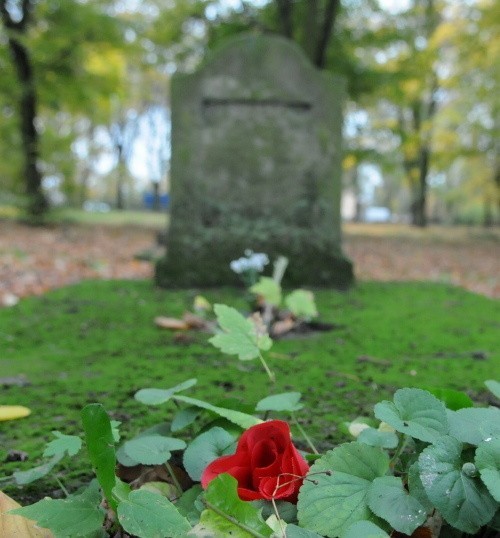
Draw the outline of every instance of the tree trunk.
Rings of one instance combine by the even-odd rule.
[[[37,102],[33,70],[28,50],[15,35],[25,33],[31,4],[26,0],[22,4],[22,18],[19,22],[12,19],[7,9],[5,0],[0,0],[0,10],[3,22],[8,31],[8,43],[20,87],[21,93],[18,103],[19,110],[22,147],[24,154],[24,171],[25,187],[28,198],[28,214],[36,219],[40,217],[48,210],[48,202],[43,192],[42,185],[42,175],[38,166],[39,152],[39,136],[35,124],[37,112]]]
[[[157,180],[152,182],[153,191],[153,195],[152,210],[156,212],[160,211],[161,206],[160,201],[160,184]]]
[[[427,179],[429,168],[430,152],[429,147],[425,146],[420,149],[420,154],[418,174],[418,183],[416,189],[416,196],[413,202],[412,213],[412,224],[416,226],[423,227],[427,226],[427,192],[428,188]]]
[[[293,5],[292,0],[276,0],[278,11],[280,21],[283,35],[291,40],[293,36],[293,22],[292,24]]]

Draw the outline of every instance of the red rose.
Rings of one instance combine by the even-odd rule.
[[[305,476],[309,469],[308,465],[292,443],[290,429],[286,422],[278,420],[272,420],[254,426],[245,431],[238,442],[235,454],[218,458],[209,464],[204,471],[200,481],[205,489],[210,481],[222,473],[227,473],[233,476],[238,482],[238,494],[241,499],[247,501],[259,499],[279,499],[296,503],[299,489],[303,481],[301,477]]]

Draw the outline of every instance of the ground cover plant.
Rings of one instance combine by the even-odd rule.
[[[202,481],[207,490],[202,500],[209,513],[200,508],[201,518],[192,514],[190,522],[163,498],[148,491],[132,492],[114,476],[113,430],[119,423],[111,423],[99,403],[84,407],[83,418],[87,447],[109,506],[118,513],[118,518],[128,532],[142,536],[197,534],[219,536],[229,528],[254,536],[270,536],[274,532],[279,536],[292,536],[302,536],[304,531],[293,523],[310,529],[308,536],[319,536],[312,531],[318,531],[327,536],[354,536],[360,532],[375,532],[382,536],[384,531],[368,524],[377,516],[399,532],[411,533],[425,521],[430,498],[448,523],[465,532],[475,532],[492,518],[498,506],[490,495],[498,495],[495,473],[495,446],[487,444],[498,434],[498,417],[489,417],[490,409],[466,409],[465,413],[449,411],[430,393],[419,389],[404,389],[395,393],[394,402],[377,403],[374,414],[400,433],[399,441],[395,433],[368,428],[359,435],[360,444],[348,443],[328,452],[315,463],[306,477],[307,464],[293,463],[273,482],[271,476],[257,494],[245,495],[238,489],[240,497],[245,500],[260,499],[272,501],[276,519],[261,520],[258,512],[250,512],[238,503],[234,482],[223,476],[225,464],[210,463],[218,452],[234,443],[223,436],[231,434],[218,426],[202,433],[186,450],[183,462],[191,478]],[[270,347],[269,339],[255,331],[253,325],[233,309],[220,305],[215,308],[220,326],[225,330],[211,339],[213,345],[245,361],[261,357]],[[244,429],[263,427],[259,420],[244,412],[234,409],[227,399],[224,408],[178,394],[194,385],[194,380],[189,380],[169,390],[147,389],[135,392],[135,398],[144,404],[157,405],[172,399],[191,405],[174,416],[177,431],[193,422],[192,408],[208,410]],[[185,448],[185,441],[160,436],[156,431],[125,442],[119,460],[127,466],[131,463],[158,464],[170,459],[170,451]],[[288,411],[313,453],[319,453],[294,414],[301,409],[299,392],[289,392],[261,399],[255,408],[262,412]],[[43,501],[18,512],[65,533],[61,521],[60,504]],[[346,495],[334,473],[349,474],[347,488],[358,506],[355,517],[347,517],[341,508],[336,516],[318,517],[318,510],[325,510],[325,501],[334,506]],[[84,493],[62,502],[62,506],[92,512],[92,524],[100,526],[104,516],[102,510],[90,507],[100,500],[95,485]],[[81,448],[79,438],[56,432],[56,439],[49,444],[44,454],[57,464],[65,453],[74,454]],[[416,464],[416,458],[411,467],[400,458],[409,440],[414,442],[413,452],[419,453],[417,478],[410,487],[411,497],[407,496],[403,488]],[[156,516],[151,512],[152,526],[145,526],[139,523],[146,514],[141,512],[156,496],[163,500],[162,509]],[[287,508],[279,511],[275,501],[282,500],[296,502],[301,482],[304,500],[298,499],[298,516],[290,515]],[[209,463],[207,469],[219,464],[219,471],[213,475],[214,487],[199,462]],[[380,452],[380,447],[396,449],[391,460]],[[461,451],[464,445],[479,445],[475,457],[469,453],[472,448]],[[436,472],[451,488],[441,493],[443,481],[435,482]],[[452,490],[452,505],[438,500]],[[242,443],[245,433],[238,444],[234,458],[245,448]],[[88,535],[91,530],[87,527],[71,535]],[[275,422],[264,423],[267,428],[275,424],[288,428],[287,423]],[[359,493],[369,499],[359,508]],[[498,385],[490,383],[491,387],[498,397]],[[384,476],[390,467],[394,470],[394,476]],[[300,457],[293,448],[292,461]],[[16,474],[25,478],[31,470]],[[207,460],[204,452],[206,448],[212,457]],[[184,494],[193,502],[193,492]],[[439,465],[449,466],[444,474]],[[422,442],[431,444],[422,451]],[[483,505],[478,514],[473,507]],[[458,499],[461,508],[458,512],[455,505]],[[315,487],[312,492],[307,490],[311,483]],[[174,478],[178,491],[183,489]],[[159,529],[168,525],[168,533]],[[367,493],[366,481],[372,482]],[[365,467],[371,468],[368,479]],[[366,484],[359,488],[360,478]],[[480,472],[483,482],[476,480]],[[458,408],[452,400],[451,409]],[[281,486],[287,494],[280,495]],[[387,504],[387,494],[393,500]],[[279,484],[281,476],[287,481]],[[475,422],[475,431],[469,424]],[[52,519],[59,517],[57,525]]]

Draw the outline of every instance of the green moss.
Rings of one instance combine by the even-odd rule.
[[[258,362],[238,362],[235,358],[223,356],[207,342],[208,334],[190,333],[191,343],[178,342],[173,333],[157,329],[152,320],[159,315],[181,316],[200,290],[170,291],[155,289],[149,281],[111,281],[107,282],[86,282],[50,293],[43,297],[26,299],[14,308],[0,310],[0,369],[2,377],[24,375],[31,384],[26,387],[10,386],[2,389],[2,404],[22,404],[32,408],[32,415],[22,420],[2,423],[0,434],[0,461],[4,460],[8,449],[26,450],[31,458],[27,463],[3,463],[4,474],[31,467],[39,462],[44,444],[56,429],[68,434],[81,432],[79,410],[88,402],[101,402],[115,419],[123,421],[122,430],[125,438],[170,416],[173,407],[146,408],[133,400],[134,391],[146,387],[168,387],[188,378],[197,377],[200,383],[189,393],[212,402],[235,397],[252,404],[273,391],[297,390],[303,393],[306,407],[299,415],[305,427],[322,448],[328,448],[343,439],[337,428],[341,422],[371,412],[374,403],[390,396],[398,387],[435,385],[468,391],[474,399],[486,397],[483,380],[500,377],[498,343],[500,307],[498,302],[445,285],[416,283],[364,283],[344,293],[330,290],[317,291],[316,297],[321,319],[339,325],[336,330],[306,338],[275,342],[268,361],[277,375],[277,385],[273,390]],[[21,491],[12,485],[3,488],[18,500],[36,499],[58,487],[47,479]],[[241,289],[211,289],[203,294],[210,300],[245,308]],[[64,475],[69,486],[74,488],[86,470],[83,457]]]

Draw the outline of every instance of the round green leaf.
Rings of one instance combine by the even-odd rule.
[[[301,289],[297,289],[286,296],[285,303],[288,309],[297,317],[303,317],[308,319],[319,316],[318,314],[314,299],[314,294],[310,291]]]
[[[496,398],[500,399],[500,382],[495,380],[486,380],[485,383],[486,387],[491,391]]]
[[[344,444],[328,452],[313,464],[308,475],[311,480],[305,480],[299,492],[298,507],[298,519],[301,526],[332,538],[342,535],[354,522],[375,518],[367,506],[367,495],[372,481],[376,478],[385,475],[389,467],[389,457],[378,448],[355,442]]]
[[[478,445],[484,441],[500,436],[500,409],[491,407],[489,408],[471,408],[461,409],[457,411],[447,411],[450,428],[449,435],[462,442],[474,445]]]
[[[389,538],[389,536],[386,532],[370,521],[358,521],[352,525],[347,529],[346,533],[342,535],[342,538]]]
[[[235,449],[235,438],[223,429],[218,427],[214,427],[195,438],[186,449],[183,456],[184,467],[193,481],[200,481],[203,472],[207,465],[216,459],[223,455],[233,454]]]
[[[476,466],[479,470],[482,481],[496,501],[500,502],[500,438],[497,438],[481,443],[476,450],[475,460]]]
[[[123,446],[126,455],[133,460],[144,465],[159,465],[164,463],[170,459],[172,450],[181,450],[185,448],[186,444],[183,440],[155,435],[151,436],[141,436],[126,442]]]
[[[384,401],[375,405],[374,414],[378,419],[387,423],[398,431],[425,442],[431,442],[448,433],[448,423],[444,404],[427,391],[413,388],[406,388],[395,391],[394,402]]]
[[[451,389],[442,388],[436,387],[426,387],[426,389],[444,403],[447,408],[452,410],[456,410],[464,408],[473,407],[473,402],[469,396],[463,392]]]
[[[302,409],[304,406],[299,401],[302,396],[300,392],[288,392],[269,396],[259,401],[256,407],[256,411],[261,411],[292,412]]]
[[[286,527],[286,538],[323,538],[318,534],[310,530],[299,527],[293,524],[288,524]]]
[[[390,449],[395,448],[398,444],[398,439],[397,435],[393,432],[382,431],[370,427],[363,430],[358,434],[357,441],[368,445],[378,447]]]
[[[117,510],[118,518],[119,522],[128,533],[145,538],[176,538],[185,536],[187,532],[192,528],[189,522],[180,514],[172,503],[165,497],[143,489],[139,489],[131,492],[127,500],[119,503]]]
[[[388,522],[395,530],[407,535],[411,535],[415,529],[422,525],[426,519],[427,513],[425,509],[418,500],[407,493],[400,478],[392,476],[383,476],[375,479],[371,485],[368,494],[368,503],[369,507],[375,514]]]
[[[147,405],[159,405],[166,402],[171,399],[172,396],[177,393],[187,389],[193,386],[197,383],[197,379],[189,379],[169,389],[162,389],[152,388],[142,389],[136,392],[135,397],[136,400]]]
[[[418,460],[421,480],[428,498],[440,512],[445,520],[452,526],[466,533],[475,534],[479,528],[491,520],[498,506],[480,479],[468,476],[461,471],[465,461],[462,460],[462,443],[446,435],[422,451]]]
[[[274,306],[279,306],[281,302],[281,288],[280,284],[276,282],[273,278],[269,277],[260,277],[259,281],[248,289],[250,292],[263,297],[266,302]]]

